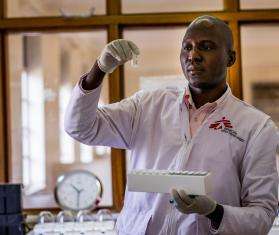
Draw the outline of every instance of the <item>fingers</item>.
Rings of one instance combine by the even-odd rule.
[[[131,41],[127,41],[127,42],[134,54],[139,55],[140,53],[139,48],[135,45],[136,44]]]
[[[184,190],[179,190],[177,191],[176,189],[172,189],[171,192],[171,194],[173,198],[177,205],[181,207],[182,205],[183,207],[191,205],[193,203],[193,199],[190,198],[189,195],[188,196]]]
[[[118,52],[117,49],[112,45],[114,44],[108,44],[107,47],[108,48],[107,53],[108,53],[117,60],[120,61],[121,61],[121,57],[120,57]]]
[[[120,62],[122,61],[125,62],[132,59],[133,55],[133,53],[137,55],[139,54],[139,50],[137,46],[132,42],[127,40],[121,39],[117,39],[119,40],[115,40],[108,44],[109,53]]]
[[[191,197],[187,194],[186,193],[184,190],[179,190],[179,194],[182,200],[188,205],[192,204],[193,203],[193,199],[191,199]]]
[[[122,65],[133,58],[133,54],[137,55],[139,54],[139,50],[137,46],[132,42],[127,40],[122,39],[118,39],[113,41],[106,45],[104,49],[102,51],[99,58],[98,59],[98,65],[101,70],[106,73],[112,73],[116,67],[117,68],[120,65]]]
[[[178,208],[183,209],[181,208],[187,207],[187,206],[183,200],[181,198],[178,192],[176,191],[178,190],[172,189],[171,193],[175,203],[175,207]]]
[[[127,60],[131,60],[133,55],[133,51],[129,45],[128,41],[124,40],[122,41],[124,42],[120,43],[120,45],[123,50],[125,55],[125,59]]]
[[[114,47],[118,54],[118,55],[122,61],[126,61],[128,56],[128,52],[126,47],[129,46],[125,44],[125,41],[121,40],[116,40],[112,42],[113,47]]]

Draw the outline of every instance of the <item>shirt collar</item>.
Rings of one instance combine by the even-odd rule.
[[[188,109],[195,107],[194,103],[192,99],[191,93],[189,87],[190,86],[187,86],[183,89],[185,90],[181,90],[179,96],[180,102],[181,104],[185,102],[186,105]],[[231,93],[231,90],[228,84],[227,85],[227,89],[225,93],[218,99],[215,101],[214,102],[205,104],[206,105],[210,104],[215,105],[216,105],[216,107],[221,105]]]

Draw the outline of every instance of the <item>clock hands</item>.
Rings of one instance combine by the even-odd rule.
[[[74,185],[72,183],[71,185],[74,189],[75,191],[79,192],[81,190],[79,189]]]
[[[96,204],[96,198],[100,196],[102,188],[101,183],[95,175],[90,172],[83,170],[77,170],[65,174],[60,176],[55,188],[55,198],[59,206],[64,209],[70,209],[74,211],[84,210],[88,209],[92,209]]]
[[[83,188],[79,189],[74,185],[72,183],[71,185],[77,193],[77,208],[79,208],[80,198],[80,193],[85,190]]]

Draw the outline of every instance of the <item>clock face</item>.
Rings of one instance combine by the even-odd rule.
[[[94,207],[98,202],[100,198],[102,193],[102,189],[101,184],[99,179],[89,171],[81,170],[77,170],[66,174],[59,177],[57,183],[55,190],[55,198],[59,206],[63,209],[68,209],[76,211],[90,209]]]

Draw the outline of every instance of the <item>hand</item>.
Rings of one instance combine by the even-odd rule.
[[[171,192],[175,206],[179,211],[186,214],[193,213],[197,213],[203,215],[208,215],[214,211],[217,205],[216,201],[206,196],[189,196],[184,190],[180,190],[172,189]]]
[[[103,72],[108,73],[112,73],[116,67],[125,63],[133,58],[133,54],[138,55],[140,54],[138,47],[131,41],[123,39],[118,39],[113,41],[106,45],[97,61],[99,67]]]

